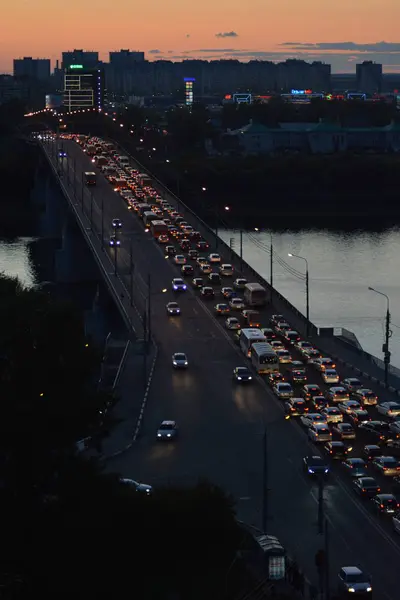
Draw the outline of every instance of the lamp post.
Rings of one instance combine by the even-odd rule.
[[[389,385],[388,384],[388,377],[390,361],[391,354],[389,350],[389,341],[392,335],[392,330],[390,330],[390,321],[391,321],[389,297],[384,293],[371,287],[368,287],[369,290],[374,292],[386,298],[387,303],[387,307],[385,321],[385,341],[382,347],[382,351],[384,355],[384,376],[385,386]]]
[[[306,265],[306,320],[306,336],[309,337],[310,330],[310,326],[309,303],[309,274],[308,261],[306,258],[296,254],[288,253],[288,256],[300,259],[304,261]]]

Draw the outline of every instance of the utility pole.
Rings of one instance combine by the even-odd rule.
[[[389,310],[389,302],[388,302],[386,315],[385,334],[385,342],[383,346],[384,360],[384,378],[385,386],[388,386],[388,379],[390,360],[391,354],[389,350],[389,340],[392,335],[392,331],[390,330],[390,326],[391,316]]]
[[[329,531],[328,522],[325,518],[325,525],[324,529],[325,535],[325,600],[330,600],[330,588],[329,569],[330,565],[329,552]]]
[[[144,333],[143,348],[143,377],[144,389],[146,389],[147,385],[147,313],[146,306],[143,313],[143,329]]]
[[[90,222],[91,232],[93,232],[93,194],[91,191],[90,198]]]
[[[215,250],[218,250],[218,238],[219,220],[219,208],[218,204],[216,204],[215,209],[215,217],[216,221],[215,228]]]
[[[318,479],[318,532],[321,536],[324,532],[324,499],[323,494],[324,484],[322,476],[319,476]]]
[[[133,306],[133,277],[134,273],[133,254],[133,241],[131,236],[130,243],[130,304],[132,308]]]
[[[267,489],[268,481],[268,458],[267,453],[268,449],[267,438],[267,430],[266,425],[264,425],[263,440],[262,448],[263,456],[263,477],[262,504],[262,530],[264,534],[267,534],[268,524],[268,487]]]
[[[74,156],[73,165],[73,173],[74,179],[73,178],[74,195],[75,200],[77,195],[76,185],[77,181],[76,180],[76,159]]]
[[[147,352],[149,353],[151,337],[151,276],[149,272],[148,277],[148,308],[147,327],[148,333],[147,348]]]
[[[117,276],[118,272],[117,258],[118,248],[117,242],[117,238],[115,236],[114,241],[114,275]]]
[[[273,285],[273,244],[272,235],[271,233],[270,246],[270,301],[272,305]]]
[[[104,249],[104,197],[102,193],[101,204],[101,245],[103,251]]]
[[[309,275],[308,266],[307,264],[306,275],[306,337],[309,337],[310,333],[310,317],[309,296]]]
[[[243,266],[243,231],[244,230],[240,229],[240,266],[241,270]]]
[[[81,206],[82,212],[84,215],[84,175],[82,171],[81,180]]]

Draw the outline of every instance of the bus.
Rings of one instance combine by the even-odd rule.
[[[158,238],[161,235],[168,235],[169,232],[167,224],[162,220],[153,220],[150,225],[150,231],[154,238]]]
[[[264,306],[267,302],[267,291],[263,286],[258,283],[246,283],[244,290],[244,300],[248,306]]]
[[[275,371],[279,371],[279,361],[277,356],[274,350],[271,345],[265,342],[256,342],[251,345],[251,360],[252,364],[259,374],[263,374],[270,373]]]
[[[240,331],[239,344],[242,351],[246,356],[250,358],[251,354],[251,347],[253,343],[260,342],[266,342],[266,338],[260,329],[249,328],[245,328]]]

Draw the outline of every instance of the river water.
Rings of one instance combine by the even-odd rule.
[[[288,253],[301,255],[308,260],[310,296],[310,319],[317,326],[343,327],[350,330],[356,335],[364,350],[381,358],[386,310],[386,299],[368,290],[369,286],[377,289],[389,296],[393,335],[390,341],[391,363],[400,368],[400,281],[399,274],[400,250],[400,230],[396,228],[382,232],[354,231],[350,233],[313,230],[274,232],[266,231],[243,234],[243,258],[268,281],[270,277],[270,253],[271,235],[275,258],[273,266],[274,287],[305,315],[305,281],[297,276],[305,273],[305,261],[288,257]],[[227,244],[234,237],[235,251],[239,253],[239,235],[238,231],[222,230],[219,235]],[[292,268],[300,273],[291,273]]]
[[[12,240],[2,239],[0,237],[0,271],[10,276],[17,276],[23,284],[30,286],[36,284],[36,274],[34,266],[31,260],[29,249],[29,244],[36,238],[16,238]]]

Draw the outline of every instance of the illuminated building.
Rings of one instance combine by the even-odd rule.
[[[195,78],[191,77],[184,77],[185,89],[185,102],[186,106],[192,106],[193,102],[193,88],[195,80]]]
[[[65,69],[64,80],[64,96],[63,103],[65,108],[69,111],[80,109],[86,109],[93,108],[102,109],[104,100],[104,72],[100,69],[93,69],[95,70],[85,69],[83,65],[73,64]]]

